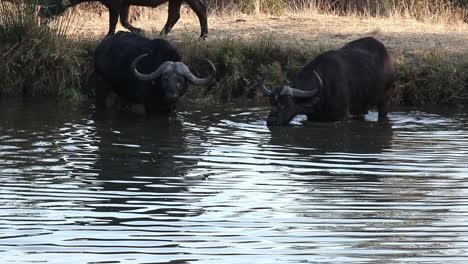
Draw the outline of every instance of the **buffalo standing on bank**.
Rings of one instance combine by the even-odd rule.
[[[371,37],[367,37],[350,42],[340,49],[328,51],[318,56],[304,66],[290,86],[288,85],[278,87],[270,91],[264,85],[265,77],[262,77],[260,88],[263,93],[269,97],[272,108],[267,120],[267,125],[287,125],[297,114],[306,114],[309,120],[324,121],[336,121],[348,119],[352,116],[364,116],[370,108],[377,106],[379,120],[385,119],[390,108],[393,91],[394,73],[394,68],[392,60],[385,46],[377,40]]]
[[[195,12],[200,22],[201,32],[200,38],[205,39],[208,34],[207,11],[205,0],[40,0],[41,5],[40,14],[43,17],[49,17],[61,14],[68,8],[84,2],[100,2],[109,9],[109,28],[108,35],[114,34],[119,17],[119,15],[122,26],[133,32],[139,32],[142,30],[135,27],[130,24],[129,19],[130,6],[133,5],[137,6],[156,7],[167,2],[169,3],[167,21],[160,35],[167,35],[179,19],[181,6],[183,2],[187,3],[191,9]]]
[[[107,94],[110,90],[114,91],[125,104],[143,104],[147,113],[173,112],[179,99],[186,91],[189,83],[197,85],[208,85],[215,77],[216,69],[210,61],[206,60],[211,68],[211,74],[205,78],[197,78],[185,64],[181,62],[181,56],[178,50],[167,40],[157,39],[151,40],[137,34],[128,32],[119,32],[104,38],[95,50],[94,59],[96,76],[99,82],[96,88],[96,102],[98,106],[105,106]]]

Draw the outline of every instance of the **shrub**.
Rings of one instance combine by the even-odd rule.
[[[65,38],[73,18],[70,14],[55,20],[53,26],[49,27],[48,22],[38,17],[37,12],[37,2],[33,0],[21,1],[17,0],[10,2],[0,1],[0,48],[6,52],[0,52],[0,72],[4,73],[4,77],[0,79],[0,96],[13,96],[78,94],[73,91],[66,91],[80,88],[82,67],[81,50],[71,44],[73,43]]]

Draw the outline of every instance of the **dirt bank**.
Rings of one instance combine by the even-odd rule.
[[[234,14],[219,16],[214,14],[210,15],[209,20],[210,35],[208,40],[223,37],[231,37],[247,39],[262,35],[271,34],[283,41],[293,43],[299,42],[313,45],[338,46],[353,39],[365,36],[375,36],[386,44],[395,54],[408,56],[427,51],[436,51],[454,58],[459,58],[468,54],[468,25],[463,23],[451,24],[437,24],[398,17],[390,18],[378,18],[321,14],[311,11],[310,12],[290,13],[279,16],[261,14],[257,15]],[[74,37],[92,36],[98,39],[102,37],[107,33],[108,25],[108,15],[106,11],[100,15],[95,13],[91,14],[78,10],[77,22],[71,32]],[[167,7],[164,5],[156,9],[146,8],[140,8],[142,14],[134,21],[134,25],[145,30],[147,35],[154,36],[162,29],[165,23]],[[184,9],[179,21],[168,38],[175,40],[186,34],[195,38],[199,36],[199,24],[195,15],[189,9]],[[117,30],[125,30],[119,25]]]

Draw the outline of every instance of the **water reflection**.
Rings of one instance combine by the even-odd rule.
[[[146,216],[148,220],[164,216],[179,217],[199,215],[203,211],[199,208],[189,208],[185,205],[192,203],[193,199],[187,199],[177,194],[187,192],[189,186],[194,183],[184,177],[191,164],[181,164],[174,157],[187,151],[185,132],[181,120],[176,117],[164,117],[142,118],[131,115],[127,116],[97,113],[96,118],[96,131],[99,139],[97,157],[94,169],[97,173],[94,182],[99,182],[101,192],[109,192],[114,196],[107,201],[105,206],[97,205],[95,209],[99,211],[116,211],[137,212]],[[129,195],[134,199],[128,200]]]
[[[112,112],[98,112],[87,104],[80,106],[62,105],[58,102],[33,102],[29,104],[20,102],[0,104],[0,254],[0,258],[6,262],[85,263],[264,263],[461,263],[467,262],[467,164],[468,148],[467,117],[465,113],[429,111],[404,111],[391,113],[389,123],[375,123],[376,113],[372,112],[366,119],[335,123],[319,123],[294,120],[301,126],[266,128],[264,118],[269,110],[265,108],[234,108],[182,111],[168,118],[148,118]]]
[[[362,120],[352,120],[343,122],[304,122],[305,126],[281,127],[270,127],[272,144],[283,146],[284,145],[292,146],[298,149],[313,149],[319,153],[337,152],[356,153],[362,154],[369,153],[379,153],[391,147],[393,131],[391,122],[378,122]]]

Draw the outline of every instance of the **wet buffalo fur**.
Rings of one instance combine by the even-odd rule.
[[[109,11],[109,26],[108,35],[114,34],[119,17],[122,26],[133,32],[141,32],[141,29],[132,26],[129,20],[130,6],[132,5],[137,6],[156,7],[165,3],[168,3],[168,16],[166,24],[160,34],[165,35],[169,33],[180,17],[180,11],[182,3],[186,3],[194,11],[198,17],[200,24],[201,31],[200,38],[205,39],[208,34],[207,11],[205,0],[65,0],[41,0],[42,7],[40,13],[41,17],[48,17],[61,14],[68,8],[84,2],[99,2],[106,6]]]
[[[161,87],[160,78],[150,81],[142,81],[136,78],[131,69],[131,62],[138,56],[146,53],[150,55],[142,58],[138,65],[139,72],[148,73],[154,71],[165,61],[181,61],[181,56],[178,50],[168,41],[160,39],[151,40],[137,34],[128,32],[119,32],[113,35],[108,36],[97,46],[94,57],[95,71],[98,82],[96,86],[96,103],[98,107],[102,107],[106,106],[106,99],[110,91],[114,91],[123,102],[124,104],[143,104],[147,113],[171,112],[175,107],[175,102],[169,102],[165,101],[164,92]]]
[[[281,89],[273,89],[271,97],[272,110],[267,121],[269,125],[281,125],[288,124],[293,117],[299,114],[306,114],[309,120],[322,121],[335,121],[344,120],[354,117],[363,117],[371,107],[377,107],[379,120],[385,119],[390,109],[393,90],[394,70],[392,59],[384,45],[373,37],[366,37],[348,43],[340,49],[328,51],[318,56],[304,66],[297,75],[291,86],[300,90],[308,90],[319,89],[318,95],[310,98],[296,98],[286,95],[280,95]],[[312,71],[316,71],[317,75]]]

